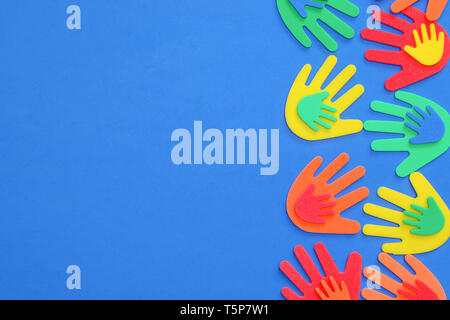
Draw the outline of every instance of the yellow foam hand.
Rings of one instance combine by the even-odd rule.
[[[308,140],[318,140],[341,136],[356,133],[362,130],[363,126],[361,120],[345,119],[341,119],[340,115],[360,97],[364,93],[364,88],[360,83],[354,86],[333,102],[334,97],[353,76],[356,72],[356,67],[353,65],[349,65],[343,70],[324,88],[322,87],[327,78],[332,71],[337,62],[336,56],[329,56],[320,68],[310,83],[306,84],[312,68],[309,64],[305,65],[298,75],[289,93],[288,98],[286,103],[285,114],[286,121],[291,131],[301,138]]]
[[[363,207],[366,214],[397,224],[397,226],[364,225],[363,233],[367,235],[372,236],[401,239],[401,242],[387,243],[383,244],[382,251],[399,255],[421,253],[431,251],[439,247],[447,241],[450,235],[450,211],[439,195],[422,174],[415,172],[410,175],[410,181],[417,195],[415,198],[384,187],[378,188],[378,196],[405,211],[399,211],[368,203]],[[426,213],[426,211],[417,209],[429,208],[429,198],[433,198],[440,210],[445,220],[443,227],[437,233],[426,235],[419,232],[411,232],[417,230],[417,225],[411,224],[411,212],[418,216]]]
[[[417,30],[413,30],[413,34],[416,46],[417,47],[405,46],[404,48],[405,52],[409,54],[413,58],[420,63],[426,66],[432,66],[438,63],[442,58],[444,53],[445,37],[444,33],[440,32],[438,36],[437,35],[435,25],[434,23],[430,25],[430,37],[428,34],[427,29],[425,24],[421,24],[422,41],[420,38]]]

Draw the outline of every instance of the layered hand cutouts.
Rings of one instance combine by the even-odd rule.
[[[363,126],[361,120],[340,119],[341,114],[357,100],[364,93],[364,87],[358,84],[350,89],[337,99],[332,100],[337,94],[347,83],[352,78],[356,71],[356,67],[352,65],[348,66],[338,74],[325,88],[321,88],[337,63],[337,58],[334,56],[329,56],[309,84],[307,83],[311,70],[311,65],[305,65],[298,75],[289,93],[286,104],[285,113],[286,121],[291,131],[301,138],[308,140],[319,140],[342,136],[360,132]]]
[[[305,47],[310,48],[312,43],[305,30],[306,29],[330,51],[336,51],[338,48],[338,44],[322,26],[319,22],[324,24],[345,38],[350,39],[354,37],[355,33],[352,28],[336,16],[325,7],[328,6],[346,15],[353,17],[357,17],[359,13],[359,8],[348,0],[277,0],[277,6],[281,17],[290,31],[299,42]]]
[[[308,276],[310,282],[307,282],[295,269],[288,261],[283,261],[279,264],[281,270],[303,295],[300,295],[288,287],[284,287],[281,292],[284,297],[289,300],[345,300],[346,298],[353,300],[358,300],[360,293],[361,272],[362,266],[362,259],[360,254],[356,252],[352,252],[348,257],[344,272],[340,272],[325,246],[320,242],[315,244],[314,249],[324,271],[325,275],[320,272],[306,251],[303,246],[299,245],[294,248],[294,252],[301,265]]]
[[[446,242],[450,235],[450,212],[446,204],[432,186],[421,173],[416,172],[410,175],[411,183],[416,193],[416,197],[412,197],[384,187],[378,188],[378,196],[400,208],[401,211],[390,209],[369,203],[364,206],[364,212],[367,214],[398,225],[396,226],[365,225],[363,229],[364,234],[371,236],[400,239],[400,242],[385,243],[381,248],[385,252],[396,254],[410,254],[421,253],[431,251],[439,247]]]
[[[377,151],[400,151],[409,153],[408,157],[397,166],[396,170],[397,176],[404,177],[419,169],[439,156],[447,151],[450,145],[450,116],[446,110],[434,102],[418,95],[402,91],[398,91],[394,94],[396,98],[410,105],[409,107],[405,107],[379,101],[373,101],[370,108],[374,111],[397,117],[402,121],[389,121],[369,120],[364,123],[364,129],[368,131],[401,134],[404,136],[399,138],[376,140],[371,143],[372,150]]]
[[[441,15],[446,5],[448,0],[428,0],[428,4],[426,12],[426,18],[431,21],[437,20]],[[392,3],[391,8],[392,12],[398,13],[409,7],[413,4],[419,0],[396,0]]]
[[[423,12],[413,7],[409,7],[401,12],[414,20],[412,24],[400,18],[379,10],[375,10],[372,15],[374,19],[384,24],[394,28],[402,32],[402,34],[391,33],[379,30],[367,29],[362,30],[361,35],[364,39],[388,45],[399,48],[401,51],[379,50],[367,50],[365,54],[366,59],[371,61],[401,66],[402,70],[385,81],[385,86],[387,90],[394,91],[427,78],[435,74],[444,68],[447,63],[450,56],[450,40],[445,30],[437,23],[428,20]],[[422,37],[418,36],[420,30]]]
[[[411,255],[406,255],[405,260],[414,271],[415,275],[411,273],[389,255],[385,253],[379,253],[378,260],[399,278],[399,282],[385,275],[378,270],[370,267],[365,268],[363,272],[364,276],[390,292],[393,295],[387,295],[373,289],[363,288],[361,295],[367,300],[446,300],[446,295],[441,285],[431,271],[416,258]]]
[[[295,225],[304,231],[318,233],[345,234],[354,234],[360,231],[360,224],[356,221],[340,217],[342,212],[366,198],[369,194],[369,190],[365,186],[350,192],[337,198],[336,195],[364,176],[366,170],[361,166],[357,167],[348,172],[331,183],[327,182],[348,162],[350,158],[348,154],[342,153],[334,160],[320,173],[315,176],[315,174],[322,162],[322,157],[317,157],[310,162],[302,171],[298,176],[291,187],[287,197],[286,207],[288,215]]]

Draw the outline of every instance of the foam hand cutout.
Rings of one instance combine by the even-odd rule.
[[[277,5],[279,13],[285,24],[297,40],[304,46],[308,48],[313,44],[305,31],[305,28],[330,51],[336,51],[338,48],[338,44],[322,26],[319,22],[324,24],[345,38],[350,39],[354,37],[355,33],[352,28],[336,16],[325,7],[328,6],[346,15],[353,17],[357,17],[359,13],[359,8],[348,0],[322,0],[304,1],[302,6],[301,0],[277,0]]]
[[[298,75],[289,93],[288,98],[286,103],[285,114],[286,121],[291,131],[298,136],[307,140],[319,140],[342,136],[360,132],[363,126],[361,120],[341,119],[341,114],[357,100],[364,93],[364,87],[359,84],[355,85],[337,99],[334,98],[353,76],[356,71],[356,67],[352,65],[346,66],[325,88],[321,88],[337,63],[337,58],[334,56],[329,56],[320,68],[310,83],[306,84],[310,75],[311,69],[311,65],[305,65]]]
[[[378,188],[378,196],[400,208],[405,211],[399,211],[368,203],[364,207],[364,213],[398,225],[396,226],[365,225],[363,229],[364,234],[371,236],[400,239],[402,241],[382,244],[382,251],[395,254],[410,254],[421,253],[431,251],[439,247],[449,239],[450,235],[450,212],[446,204],[432,186],[421,173],[415,172],[410,177],[411,183],[416,193],[416,197],[412,197],[384,187]],[[417,221],[410,221],[411,217],[417,219]],[[431,222],[434,226],[429,226]]]
[[[314,249],[324,271],[325,275],[320,272],[306,251],[303,246],[299,245],[294,248],[294,252],[298,260],[308,276],[311,282],[307,282],[295,269],[288,261],[283,261],[279,264],[281,270],[297,288],[302,294],[301,296],[288,287],[282,288],[282,295],[289,300],[321,300],[324,296],[319,294],[317,290],[324,284],[329,288],[328,283],[331,283],[334,289],[334,296],[345,296],[347,291],[350,300],[358,300],[360,293],[361,272],[362,266],[362,258],[360,254],[356,252],[352,252],[348,257],[344,272],[340,272],[329,253],[324,244],[319,242],[315,244]],[[341,284],[341,288],[337,289],[333,286],[336,282]],[[328,297],[330,297],[330,292],[325,289],[328,293]],[[345,286],[341,283],[344,282]],[[331,280],[333,277],[333,283]]]
[[[322,162],[322,157],[317,157],[310,162],[302,171],[298,176],[292,185],[288,194],[286,203],[287,213],[296,226],[305,231],[316,233],[347,234],[354,234],[360,231],[360,224],[356,221],[340,217],[341,213],[350,207],[358,203],[364,199],[369,195],[369,191],[366,187],[362,187],[341,196],[337,198],[337,194],[344,190],[365,175],[365,169],[361,166],[357,167],[348,172],[331,183],[327,183],[350,159],[348,154],[342,153],[334,160],[320,173],[315,176],[315,174]],[[312,195],[316,195],[314,199]]]
[[[329,280],[330,280],[332,287],[332,288],[329,287],[325,280],[321,279],[321,285],[324,291],[324,293],[321,288],[315,288],[316,292],[322,300],[351,300],[350,297],[346,283],[343,281],[341,281],[341,287],[336,283],[335,278],[331,276]]]
[[[448,0],[428,0],[428,4],[426,12],[426,16],[428,20],[433,21],[437,20],[441,15],[446,5]],[[391,8],[392,12],[397,13],[401,12],[402,11],[418,1],[419,0],[395,0],[391,6]]]
[[[401,66],[402,70],[385,81],[385,86],[387,90],[394,91],[429,77],[435,74],[444,68],[450,57],[450,40],[445,30],[439,24],[430,22],[425,16],[423,12],[413,7],[409,7],[401,12],[411,18],[414,22],[410,23],[400,18],[379,10],[375,10],[372,15],[375,20],[401,31],[401,34],[391,33],[379,30],[366,29],[362,30],[361,35],[364,39],[388,45],[399,48],[399,51],[381,50],[367,50],[365,54],[366,59],[370,61]],[[422,41],[419,37],[417,30],[422,30]],[[427,29],[430,29],[430,38],[428,35]]]
[[[447,151],[450,145],[450,116],[444,108],[430,100],[415,94],[402,91],[398,91],[394,94],[396,98],[410,105],[409,108],[379,101],[372,102],[371,110],[400,118],[403,121],[391,121],[369,120],[364,123],[364,129],[368,131],[401,134],[404,136],[399,138],[376,140],[371,143],[372,150],[377,151],[390,151],[409,152],[408,157],[401,162],[396,169],[397,176],[403,177],[407,176],[413,172],[418,170],[428,163]]]
[[[431,271],[416,258],[411,255],[406,255],[405,260],[415,273],[411,273],[386,253],[379,253],[378,260],[394,274],[399,278],[401,283],[383,274],[377,269],[366,267],[363,272],[365,277],[379,285],[393,294],[393,297],[372,289],[364,288],[361,293],[366,300],[430,300],[438,299],[443,300],[447,299],[445,293],[441,285]],[[416,288],[413,284],[417,284]]]

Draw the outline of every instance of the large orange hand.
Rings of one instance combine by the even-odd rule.
[[[431,21],[434,21],[438,19],[441,15],[446,5],[448,0],[429,0],[428,3],[426,14],[427,19]],[[395,0],[391,6],[391,8],[392,12],[397,13],[401,12],[402,11],[413,4],[417,2],[419,0]]]
[[[423,298],[426,295],[428,299],[436,298],[442,300],[446,299],[445,293],[441,285],[431,271],[416,258],[411,255],[406,255],[405,260],[415,272],[413,275],[389,255],[383,252],[378,255],[378,260],[401,280],[401,283],[383,274],[379,271],[370,267],[364,268],[363,275],[387,290],[392,293],[395,297],[391,297],[373,289],[364,288],[361,295],[367,300],[406,300]],[[418,288],[414,290],[412,284],[417,284]],[[411,293],[410,295],[405,289],[408,289]],[[422,283],[427,286],[421,286]],[[408,293],[405,295],[401,293]]]
[[[337,198],[335,196],[365,175],[365,169],[361,166],[357,167],[331,183],[327,183],[350,159],[348,154],[342,153],[319,174],[314,176],[322,162],[322,157],[317,157],[310,162],[297,177],[288,193],[286,205],[288,215],[295,225],[304,231],[318,233],[347,234],[354,234],[360,231],[360,224],[356,221],[340,217],[342,212],[364,199],[369,195],[369,191],[365,186]],[[296,212],[296,208],[300,208],[299,199],[304,198],[305,191],[310,187],[312,183],[315,187],[314,194],[320,198],[320,195],[330,195],[329,199],[321,199],[329,203],[335,202],[334,206],[326,206],[326,214],[333,210],[335,214],[324,215],[320,215],[322,219],[312,223],[310,219],[304,220],[307,215],[303,212]]]

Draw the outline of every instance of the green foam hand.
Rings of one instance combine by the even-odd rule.
[[[436,202],[433,197],[427,197],[428,208],[420,206],[415,204],[411,204],[412,209],[416,210],[416,211],[422,213],[420,214],[415,213],[405,210],[404,213],[405,215],[416,220],[407,219],[403,220],[404,223],[412,226],[416,228],[410,230],[411,233],[418,235],[432,235],[437,233],[442,230],[445,224],[445,218],[441,210]]]
[[[281,17],[290,31],[299,42],[308,49],[312,44],[311,40],[306,33],[305,29],[311,32],[313,36],[319,40],[329,51],[336,51],[338,48],[338,44],[326,30],[320,25],[319,21],[335,31],[345,38],[350,39],[354,37],[355,32],[350,26],[340,19],[325,7],[329,6],[338,11],[351,17],[357,17],[360,11],[358,7],[348,0],[312,0],[320,5],[316,7],[309,5],[303,6],[307,17],[303,17],[296,9],[290,0],[277,0],[277,6]]]
[[[322,100],[326,99],[329,95],[329,92],[324,91],[304,97],[299,101],[297,111],[299,116],[312,130],[317,131],[319,130],[318,124],[319,125],[327,129],[331,129],[331,126],[320,118],[325,118],[331,121],[337,121],[337,118],[324,111],[325,110],[335,113],[338,110],[323,103]]]
[[[418,170],[428,163],[447,151],[450,145],[450,116],[446,110],[436,103],[428,99],[421,96],[403,91],[398,91],[394,94],[397,99],[410,105],[410,107],[406,107],[374,100],[371,105],[371,110],[399,118],[403,121],[391,121],[371,120],[364,122],[364,129],[368,131],[388,133],[403,134],[402,138],[396,138],[376,140],[371,143],[372,150],[377,151],[391,151],[408,152],[409,156],[399,164],[396,169],[397,176],[405,177]],[[425,138],[421,141],[435,141],[427,143],[417,143],[417,136],[421,134],[426,136],[430,134],[429,130],[419,130],[411,126],[411,121],[416,117],[422,121],[435,121],[434,117],[424,117],[422,116],[432,108],[443,123],[443,127],[436,126],[434,130],[443,130],[444,132],[431,133],[436,137],[441,137],[439,140]],[[425,125],[424,123],[417,123],[418,126]],[[416,108],[420,108],[422,112],[418,112]],[[414,115],[413,119],[410,114]]]

